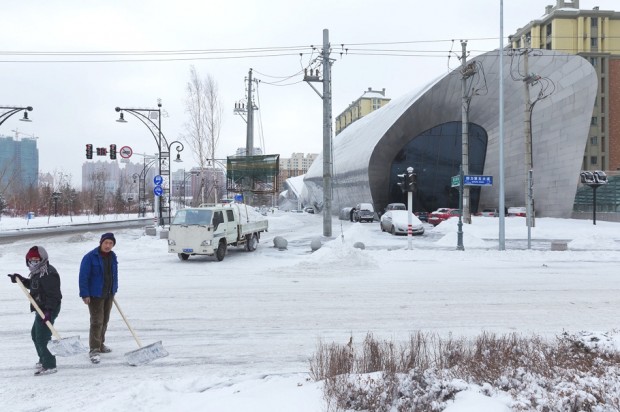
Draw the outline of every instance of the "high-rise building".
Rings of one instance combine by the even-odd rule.
[[[354,101],[340,114],[335,118],[335,134],[337,135],[344,129],[352,123],[364,116],[382,107],[390,101],[390,99],[385,97],[385,88],[380,91],[376,91],[369,87],[367,91],[365,91],[361,97]]]
[[[291,158],[280,158],[280,169],[278,177],[278,187],[282,188],[284,183],[288,178],[302,175],[306,173],[318,155],[317,153],[310,153],[306,155],[303,153],[292,153]]]
[[[570,1],[556,0],[556,6],[547,6],[544,15],[539,19],[533,20],[510,36],[511,45],[514,49],[530,47],[536,49],[556,50],[581,56],[590,62],[596,71],[598,79],[598,89],[582,165],[582,170],[620,170],[620,12],[601,10],[597,6],[590,10],[579,10],[579,0]]]
[[[39,156],[36,138],[32,137],[16,138],[4,136],[0,138],[0,184],[4,187],[8,186],[16,188],[34,186],[38,186]]]

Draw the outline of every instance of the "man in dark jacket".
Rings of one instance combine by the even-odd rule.
[[[59,272],[48,262],[48,254],[42,246],[34,246],[26,253],[26,263],[30,271],[29,277],[25,278],[16,273],[8,275],[13,283],[16,283],[16,278],[20,279],[24,286],[30,290],[30,294],[45,316],[41,318],[37,314],[30,333],[38,355],[35,376],[52,374],[57,372],[56,357],[50,353],[47,347],[52,335],[51,331],[46,324],[46,320],[53,324],[60,311],[62,298]],[[34,307],[30,305],[31,312],[35,311]]]
[[[92,363],[100,363],[100,354],[112,352],[110,348],[104,344],[106,332],[114,297],[118,288],[118,268],[117,255],[111,250],[115,246],[116,240],[113,233],[104,233],[100,239],[99,246],[86,254],[81,261],[79,276],[79,294],[85,304],[89,306],[90,320],[89,342],[90,350],[89,355]]]

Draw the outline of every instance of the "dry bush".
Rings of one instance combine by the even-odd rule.
[[[514,333],[500,336],[485,332],[471,340],[439,337],[435,334],[426,334],[418,331],[410,336],[409,340],[399,347],[388,341],[378,341],[371,333],[367,334],[358,351],[351,345],[326,345],[320,342],[310,365],[311,377],[316,380],[325,380],[324,395],[331,409],[382,411],[427,411],[442,410],[456,394],[473,384],[483,388],[482,392],[489,396],[501,391],[512,395],[514,399],[513,409],[519,411],[533,410],[542,411],[581,411],[620,410],[620,388],[616,377],[620,369],[620,354],[614,351],[594,349],[584,343],[579,336],[564,334],[550,342],[536,336],[524,337]]]

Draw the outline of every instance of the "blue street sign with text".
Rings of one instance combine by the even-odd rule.
[[[155,196],[159,196],[158,197],[163,195],[163,190],[162,186],[156,185],[158,186],[154,186],[153,192]]]
[[[154,176],[154,184],[157,185],[161,185],[163,182],[163,177],[161,175],[158,175]]]
[[[492,186],[493,184],[493,177],[491,176],[473,175],[465,175],[463,184],[466,186]]]

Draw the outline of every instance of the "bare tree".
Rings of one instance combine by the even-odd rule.
[[[201,201],[204,202],[204,190],[202,186],[207,183],[205,170],[208,163],[215,167],[215,152],[219,142],[223,110],[219,94],[217,83],[211,75],[207,74],[204,79],[200,78],[193,64],[190,68],[190,79],[187,84],[185,105],[189,118],[185,125],[186,133],[181,135],[191,148],[194,159],[199,165],[201,172]],[[213,191],[213,200],[217,202],[217,192]],[[211,184],[212,189],[216,187],[216,181]]]

